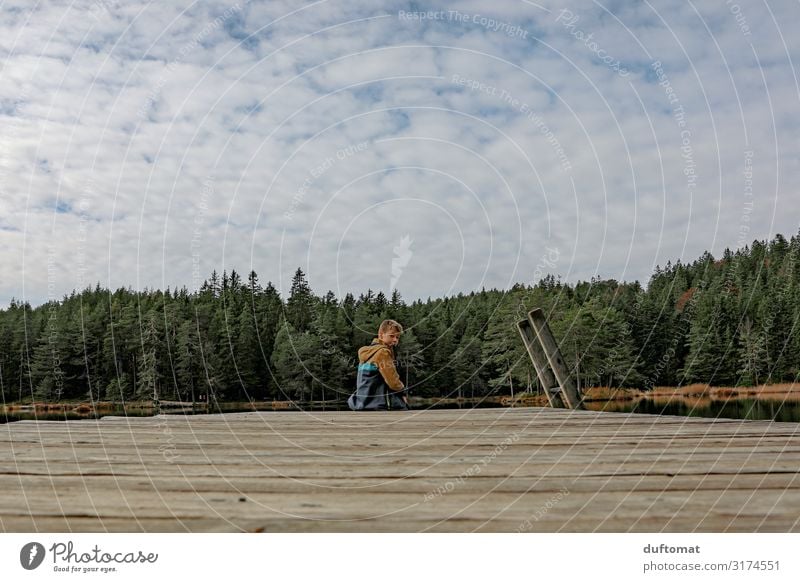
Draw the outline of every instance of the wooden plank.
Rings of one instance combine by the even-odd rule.
[[[564,362],[559,348],[550,329],[542,310],[537,308],[529,312],[528,319],[547,357],[548,361],[558,383],[561,387],[562,397],[569,407],[573,409],[582,409],[583,406],[575,384]]]
[[[280,412],[59,422],[28,422],[0,425],[0,531],[800,531],[800,424],[651,416],[558,409],[523,409],[517,408],[374,414]]]
[[[517,327],[527,352],[533,364],[540,384],[552,408],[563,408],[565,404],[561,401],[560,390],[561,390],[550,368],[545,354],[528,320],[522,320],[517,323]]]

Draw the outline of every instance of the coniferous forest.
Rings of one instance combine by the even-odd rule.
[[[354,389],[358,347],[370,342],[383,318],[398,319],[406,328],[397,353],[400,373],[415,396],[481,396],[537,389],[536,377],[514,324],[535,306],[543,308],[580,389],[591,386],[650,387],[698,382],[730,386],[796,381],[800,368],[800,267],[800,233],[789,240],[782,236],[715,257],[707,252],[690,264],[676,263],[656,268],[645,289],[641,284],[598,279],[569,285],[550,275],[532,286],[518,284],[509,290],[484,290],[407,304],[396,289],[389,297],[371,290],[339,298],[331,291],[318,297],[309,286],[305,274],[298,268],[288,297],[282,297],[271,283],[262,284],[254,271],[244,279],[237,272],[213,273],[197,292],[91,288],[34,308],[14,300],[0,315],[0,386],[3,402],[76,400],[80,399],[124,401],[153,399],[191,401],[293,400],[297,401],[342,400]]]

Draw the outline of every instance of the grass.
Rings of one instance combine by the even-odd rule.
[[[623,400],[634,400],[642,397],[644,393],[640,390],[628,388],[589,387],[583,391],[583,401],[600,401]]]
[[[663,400],[673,398],[701,398],[715,400],[725,400],[743,398],[770,400],[800,400],[800,385],[796,383],[784,383],[782,384],[775,384],[752,386],[724,387],[713,387],[707,384],[693,384],[680,387],[657,387],[647,393],[643,393],[646,397],[656,400]]]

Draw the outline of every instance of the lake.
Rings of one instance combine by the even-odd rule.
[[[641,398],[636,400],[618,400],[585,402],[587,410],[647,414],[757,420],[772,420],[784,422],[800,422],[800,398],[787,399],[783,396],[774,398],[744,398],[718,399],[674,396],[666,399]],[[35,411],[29,410],[0,413],[0,423],[28,420],[42,420],[51,421],[93,419],[109,416],[146,417],[155,415],[157,410],[150,408],[125,408],[118,406],[83,412],[73,410],[53,411]],[[223,403],[209,410],[205,408],[166,408],[161,410],[161,414],[211,414],[254,411],[254,406],[246,402],[236,403]],[[462,399],[456,402],[452,399],[436,404],[415,405],[413,409],[462,409],[496,407],[502,406],[493,399]],[[255,407],[261,411],[293,410],[322,411],[348,410],[345,402],[300,407],[287,401],[274,404],[260,403]]]
[[[623,412],[649,414],[756,420],[772,420],[784,422],[800,422],[800,400],[791,399],[738,398],[726,400],[703,398],[675,398],[654,400],[649,398],[643,398],[638,400],[595,402],[586,403],[586,409],[613,412]]]

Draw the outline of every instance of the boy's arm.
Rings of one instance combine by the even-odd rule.
[[[400,378],[395,366],[391,353],[389,349],[381,349],[374,359],[384,380],[391,390],[398,392],[403,391],[404,385]]]

